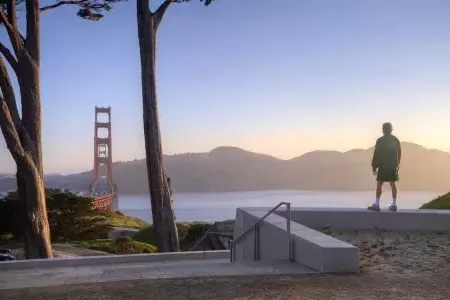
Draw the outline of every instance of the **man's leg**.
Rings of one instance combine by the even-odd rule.
[[[375,202],[372,206],[368,207],[369,210],[378,211],[380,211],[380,198],[381,198],[383,182],[381,181],[377,181],[376,194],[376,198]]]
[[[382,193],[383,182],[381,181],[377,181],[376,194],[376,200],[375,204],[379,206],[380,202],[380,200]]]
[[[397,182],[394,181],[390,182],[390,183],[392,194],[392,203],[390,207],[390,211],[391,210],[395,211],[397,208],[396,204],[397,194],[397,188],[396,183]]]

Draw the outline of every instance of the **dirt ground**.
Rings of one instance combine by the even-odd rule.
[[[424,280],[417,278],[402,279],[401,277],[393,278],[366,275],[356,276],[334,276],[311,275],[298,277],[250,277],[232,278],[161,280],[143,280],[90,284],[19,290],[0,291],[0,300],[15,299],[27,300],[31,299],[64,300],[68,299],[79,300],[135,300],[139,299],[166,300],[189,300],[206,299],[223,300],[227,299],[238,300],[305,299],[344,299],[348,300],[359,299],[381,299],[405,300],[424,299],[430,300],[437,299],[450,299],[450,280],[446,278],[428,278]]]
[[[348,300],[359,299],[410,299],[450,299],[450,233],[443,234],[432,232],[394,232],[378,230],[364,231],[340,231],[324,230],[324,232],[358,246],[360,250],[360,275],[314,275],[267,277],[260,276],[248,277],[180,279],[142,280],[40,288],[0,291],[0,300],[13,299],[40,299],[57,300],[61,299],[86,300],[101,300],[105,299],[118,300],[150,299],[173,300],[203,299],[220,300],[229,299],[233,300],[306,299],[344,299]]]

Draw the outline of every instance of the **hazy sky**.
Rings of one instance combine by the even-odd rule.
[[[381,122],[393,121],[395,132],[401,140],[412,141],[431,148],[450,150],[450,17],[450,1],[378,0],[221,0],[206,8],[196,1],[186,4],[175,4],[169,10],[158,32],[158,95],[165,153],[208,151],[220,145],[238,146],[250,150],[288,158],[316,149],[333,149],[340,150],[371,147],[380,132]],[[113,160],[121,161],[144,157],[140,72],[135,1],[118,4],[101,22],[89,22],[75,17],[76,9],[68,6],[42,14],[42,55],[41,68],[44,158],[45,173],[83,171],[92,167],[94,105],[111,105],[112,111]],[[0,141],[0,172],[15,172],[15,166],[1,136]],[[1,30],[0,39],[5,42],[5,33]]]

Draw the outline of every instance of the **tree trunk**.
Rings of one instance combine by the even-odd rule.
[[[44,258],[52,258],[52,251],[50,241],[50,233],[46,206],[44,184],[43,180],[37,169],[31,170],[20,164],[18,164],[17,180],[18,186],[18,196],[20,203],[22,217],[20,218],[25,221],[24,223],[24,230],[25,254],[27,259]]]
[[[46,208],[42,159],[41,129],[40,76],[40,43],[39,35],[40,29],[39,0],[25,0],[26,14],[26,38],[22,37],[17,26],[15,1],[6,1],[7,16],[2,8],[0,12],[1,23],[5,26],[15,57],[10,52],[5,46],[1,45],[3,54],[16,74],[20,88],[22,115],[20,119],[14,92],[3,60],[0,59],[0,86],[2,92],[0,96],[0,125],[8,147],[17,165],[17,181],[20,215],[25,243],[25,254],[27,258],[52,258],[49,227]]]
[[[157,101],[155,70],[156,64],[155,58],[156,54],[156,28],[154,15],[148,10],[148,0],[137,0],[137,10],[138,34],[140,49],[142,90],[143,102],[143,117],[148,181],[151,200],[151,205],[153,221],[153,228],[157,242],[158,252],[175,252],[179,251],[179,245],[177,229],[172,204],[172,198],[166,175],[164,169],[160,127],[159,123]]]
[[[19,72],[18,76],[20,85],[22,104],[22,123],[25,131],[28,135],[29,139],[28,141],[22,136],[23,132],[19,132],[24,148],[31,156],[34,169],[27,168],[24,164],[19,162],[17,165],[17,178],[18,196],[20,204],[22,208],[22,219],[25,220],[25,254],[28,259],[37,258],[52,258],[52,252],[50,238],[50,232],[47,215],[44,182],[44,176],[42,160],[41,121],[40,89],[39,76],[39,58],[35,59],[30,58],[26,59],[22,59],[19,65]],[[40,53],[36,49],[35,52]]]

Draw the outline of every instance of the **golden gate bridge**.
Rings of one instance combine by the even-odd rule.
[[[95,106],[95,116],[94,153],[94,161],[92,182],[90,185],[87,196],[93,198],[93,205],[95,209],[108,210],[118,210],[118,202],[117,187],[113,180],[112,161],[112,147],[111,124],[111,107],[99,107]],[[98,116],[107,114],[107,122],[103,121],[99,121]],[[100,130],[106,131],[106,136],[98,133],[102,131]]]

